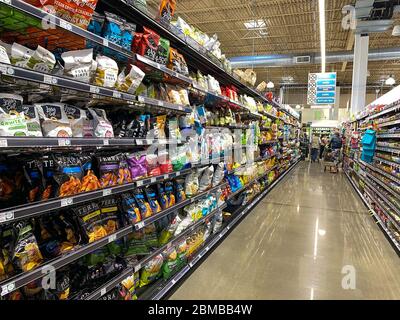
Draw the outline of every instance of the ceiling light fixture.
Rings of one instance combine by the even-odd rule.
[[[271,81],[270,80],[267,84],[267,88],[269,89],[273,89],[275,86],[273,82]]]
[[[393,86],[396,82],[396,81],[392,75],[390,76],[388,76],[390,77],[386,79],[385,84],[391,86]]]
[[[325,74],[326,68],[326,32],[325,11],[325,0],[319,0],[319,12],[320,32],[320,37],[321,57],[321,72]]]
[[[296,108],[297,109],[301,109],[301,106],[300,105],[296,105],[295,109]]]
[[[250,20],[244,23],[245,27],[249,30],[261,29],[265,29],[266,27],[266,22],[264,20],[260,19],[256,20]]]

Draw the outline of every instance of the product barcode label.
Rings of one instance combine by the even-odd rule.
[[[100,295],[103,296],[107,293],[107,289],[106,288],[102,288],[100,292]]]
[[[109,146],[109,140],[108,139],[104,139],[103,141],[103,145],[105,146]]]
[[[11,0],[0,0],[0,2],[7,4],[11,4]]]
[[[139,103],[140,102],[144,102],[145,101],[144,97],[140,96],[138,98]]]
[[[163,106],[164,104],[164,102],[159,100],[157,102],[158,107],[159,106]]]
[[[72,30],[72,25],[69,23],[63,20],[60,20],[60,24],[61,28],[63,28],[70,31]]]
[[[115,241],[116,239],[116,234],[112,234],[114,235],[110,235],[108,239],[109,244],[110,243]]]
[[[151,183],[154,183],[158,180],[154,177],[152,178],[151,179]]]
[[[14,219],[14,211],[10,211],[8,212],[0,213],[0,223],[6,222]]]
[[[15,283],[8,283],[10,284],[3,285],[1,288],[1,296],[3,296],[10,293],[11,292],[15,289]]]
[[[105,197],[111,195],[112,191],[111,189],[106,189],[104,190],[103,191],[103,197]]]
[[[136,144],[139,145],[143,145],[143,140],[139,140],[141,139],[137,140],[136,139]]]
[[[211,249],[209,247],[206,247],[206,252],[207,252]]]
[[[143,184],[143,180],[138,180],[140,181],[136,181],[138,182],[136,183],[138,187],[142,186]]]
[[[174,286],[176,284],[176,280],[174,279],[171,281]]]
[[[0,139],[0,147],[7,147],[8,146],[8,142],[7,139]]]
[[[156,67],[157,69],[161,69],[161,65],[158,63],[156,63]]]
[[[61,207],[65,207],[73,204],[73,198],[65,198],[67,199],[62,199],[60,205]]]
[[[95,93],[96,94],[100,92],[100,91],[99,87],[95,86],[90,86],[90,91],[91,93]]]
[[[167,174],[165,174],[163,178],[165,180],[169,178],[169,175]]]
[[[103,39],[103,45],[107,47],[109,46],[109,40],[104,38]]]
[[[122,95],[121,94],[119,91],[113,91],[113,97],[116,98],[121,98]]]
[[[66,146],[70,146],[71,145],[71,141],[68,139],[58,139],[58,145],[62,147]]]

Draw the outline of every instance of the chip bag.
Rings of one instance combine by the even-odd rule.
[[[100,239],[107,236],[107,231],[104,227],[103,223],[101,210],[99,206],[96,202],[92,202],[72,209],[75,214],[77,220],[82,230],[82,234],[86,243],[91,243]]]
[[[56,171],[54,174],[54,178],[59,187],[58,192],[58,197],[64,197],[73,195],[78,194],[81,190],[81,181],[83,173],[81,162],[78,157],[72,155],[68,156],[54,156],[54,160],[56,165]]]
[[[43,137],[50,137],[67,138],[72,137],[72,131],[69,120],[65,112],[63,103],[43,103],[39,104],[35,104],[39,114],[42,124]]]

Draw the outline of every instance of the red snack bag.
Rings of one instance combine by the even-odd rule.
[[[143,56],[152,60],[155,60],[156,55],[158,48],[160,37],[159,35],[152,30],[145,27],[144,28],[144,33],[141,43],[140,41],[139,49],[137,53]]]
[[[132,43],[132,52],[138,53],[141,41],[142,41],[143,37],[143,35],[145,34],[136,32],[135,35],[134,39]]]
[[[73,20],[74,24],[86,30],[92,18],[95,9],[97,5],[98,0],[73,0],[76,4],[76,8],[74,18]]]
[[[173,172],[173,168],[172,164],[170,160],[167,160],[167,162],[163,163],[160,165],[161,173],[161,174],[165,174]]]

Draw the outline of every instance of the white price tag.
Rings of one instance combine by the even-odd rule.
[[[100,92],[100,88],[96,86],[90,86],[90,92],[96,94],[98,94]]]
[[[8,67],[6,71],[8,73],[6,74],[13,75],[14,73],[14,68],[10,67]]]
[[[110,243],[115,241],[116,239],[116,234],[113,234],[109,236],[108,241]]]
[[[14,211],[10,211],[8,212],[0,213],[0,223],[6,222],[14,219]]]
[[[103,41],[103,46],[104,46],[108,47],[109,45],[109,40],[104,38]]]
[[[119,98],[117,99],[121,98],[122,95],[121,92],[117,91],[113,91],[113,97],[115,98]]]
[[[211,249],[209,247],[206,247],[206,252],[207,252]]]
[[[180,172],[176,172],[176,176],[180,176],[181,173]]]
[[[164,106],[164,102],[159,100],[157,102],[158,107],[159,106]]]
[[[7,147],[8,146],[8,142],[7,139],[0,139],[0,147]]]
[[[138,98],[139,103],[140,102],[144,102],[145,101],[144,97],[140,96]]]
[[[6,4],[11,4],[11,0],[0,0],[0,2],[2,2]]]
[[[174,286],[176,284],[176,280],[172,279],[174,280],[171,281]]]
[[[223,234],[219,234],[219,235],[220,240],[223,236]]]
[[[69,206],[73,204],[73,198],[65,198],[67,199],[62,199],[60,205],[62,207],[64,207]]]
[[[137,140],[136,139],[136,144],[139,145],[143,145],[143,140],[139,140],[141,139]]]
[[[68,139],[58,139],[58,145],[62,147],[69,146],[71,146],[71,141]]]
[[[106,288],[102,288],[100,292],[100,295],[103,296],[107,293],[107,289]]]
[[[139,264],[134,267],[134,271],[135,273],[139,271],[141,268],[141,264]]]
[[[230,226],[226,226],[228,227],[225,229],[229,230],[230,228]]]
[[[7,72],[7,66],[5,65],[0,65],[0,72],[6,74]]]
[[[1,296],[3,296],[11,292],[15,289],[15,283],[8,283],[10,284],[3,285],[1,291]]]
[[[158,63],[156,63],[156,67],[157,69],[161,69],[161,65]]]
[[[152,178],[151,179],[151,183],[154,183],[158,180],[154,177]]]
[[[111,195],[112,191],[111,189],[106,189],[104,190],[103,191],[103,197],[105,197]]]
[[[167,174],[165,174],[163,178],[165,180],[169,178],[169,175]]]
[[[45,82],[43,83],[49,84],[53,84],[53,77],[49,75],[44,75],[43,81]]]
[[[108,139],[104,139],[103,141],[103,145],[105,146],[109,146],[109,140]]]
[[[193,263],[191,261],[189,264],[190,269],[191,268],[193,267]]]
[[[70,31],[72,30],[72,25],[69,23],[63,20],[60,20],[60,24],[61,28],[63,28]]]
[[[138,182],[136,183],[138,187],[142,186],[143,184],[143,180],[138,180],[140,181],[136,181]]]
[[[142,229],[144,226],[144,222],[140,222],[136,224],[136,230]]]

